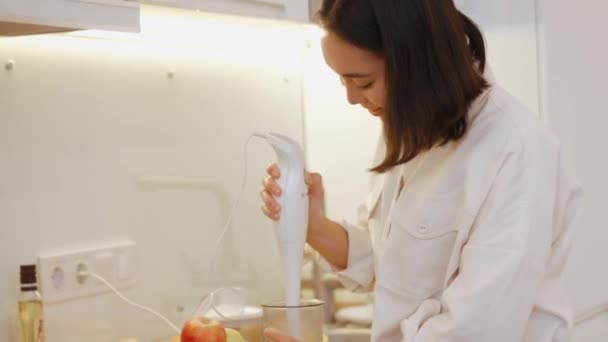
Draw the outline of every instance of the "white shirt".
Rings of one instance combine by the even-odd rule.
[[[560,143],[549,130],[511,96],[498,86],[494,85],[472,104],[469,114],[469,129],[463,139],[421,154],[413,160],[384,174],[372,176],[370,191],[364,207],[362,224],[342,223],[349,235],[348,268],[336,273],[348,289],[363,291],[373,289],[374,301],[372,341],[391,342],[556,342],[569,341],[572,315],[561,274],[573,239],[573,221],[582,198],[582,190],[565,160]],[[406,180],[403,190],[397,196],[400,179]],[[378,158],[384,157],[380,148]]]

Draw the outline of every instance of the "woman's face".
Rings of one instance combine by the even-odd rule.
[[[328,66],[336,72],[340,77],[342,82],[346,89],[348,102],[354,105],[359,104],[368,110],[372,115],[377,116],[383,115],[384,111],[386,91],[385,80],[385,63],[383,58],[372,52],[357,47],[343,40],[333,33],[327,33],[322,40],[322,48],[325,60]]]

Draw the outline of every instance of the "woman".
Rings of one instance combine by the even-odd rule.
[[[572,222],[583,192],[568,167],[558,140],[518,102],[492,81],[486,66],[486,55],[482,34],[473,22],[457,10],[452,0],[325,0],[320,11],[320,22],[327,32],[321,43],[326,63],[342,78],[350,104],[363,106],[382,121],[384,138],[380,146],[366,205],[366,227],[356,227],[346,222],[334,222],[323,214],[323,188],[320,175],[307,172],[310,207],[307,242],[329,262],[347,287],[353,290],[374,290],[372,341],[461,342],[568,341],[572,318],[562,279],[563,269],[572,240]],[[264,213],[273,220],[279,219],[280,210],[274,197],[282,194],[276,182],[281,173],[274,165],[269,168],[262,193]],[[267,334],[277,341],[292,341],[289,337],[271,331]]]

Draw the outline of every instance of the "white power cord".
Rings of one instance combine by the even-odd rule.
[[[119,291],[108,281],[104,278],[97,274],[93,272],[85,271],[81,271],[77,273],[79,277],[91,277],[96,279],[103,283],[106,286],[120,298],[128,304],[139,309],[147,312],[155,316],[160,319],[164,322],[174,331],[178,334],[181,334],[181,329],[164,316],[152,309],[142,305],[136,303],[132,301],[126,297]]]
[[[210,260],[209,269],[212,274],[216,274],[216,262],[219,254],[221,243],[229,229],[240,200],[242,198],[246,185],[248,167],[247,150],[250,140],[254,137],[264,137],[258,133],[252,133],[247,139],[244,144],[243,151],[244,160],[243,173],[240,189],[231,209],[229,215],[220,235],[216,241],[214,251]],[[199,306],[194,313],[196,315],[203,315],[211,309],[220,316],[223,320],[231,320],[230,315],[226,315],[217,308],[216,296],[219,292],[227,290],[232,291],[238,296],[243,296],[238,288],[230,287],[225,287],[213,291],[210,295],[203,299]],[[237,310],[242,314],[245,308],[244,302]]]
[[[240,189],[235,201],[230,211],[230,213],[220,235],[216,241],[215,248],[211,258],[209,268],[212,273],[216,273],[215,265],[220,249],[221,243],[230,227],[235,212],[237,208],[246,186],[247,172],[248,168],[247,149],[250,141],[253,137],[260,136],[254,133],[249,136],[246,141],[244,145],[244,170]]]

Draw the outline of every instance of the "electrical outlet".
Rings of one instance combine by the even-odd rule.
[[[38,259],[40,289],[46,304],[55,303],[94,295],[111,291],[107,286],[95,278],[79,276],[79,271],[84,270],[95,273],[105,279],[118,289],[132,286],[135,282],[135,242],[124,242],[105,246],[72,250],[46,255],[40,255]]]

